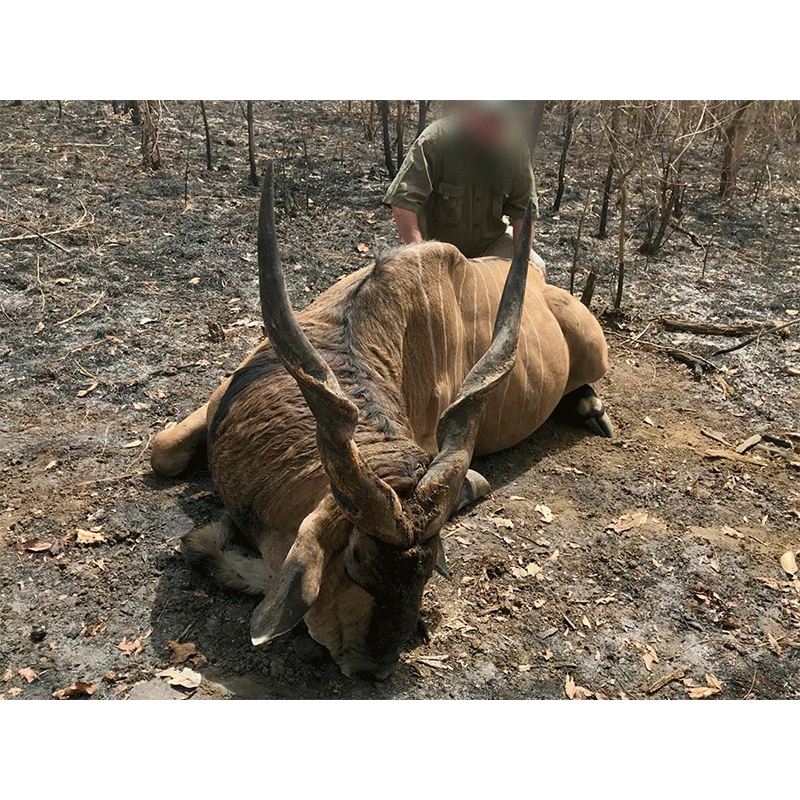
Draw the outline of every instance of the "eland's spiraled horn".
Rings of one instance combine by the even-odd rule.
[[[437,533],[452,512],[471,461],[481,419],[490,391],[512,371],[516,360],[519,328],[523,308],[535,212],[532,200],[527,207],[520,238],[506,281],[496,317],[492,340],[487,351],[466,376],[454,401],[443,413],[437,425],[437,440],[439,452],[415,490],[414,501],[418,508],[417,524],[422,530],[422,538]]]
[[[278,247],[274,215],[274,188],[273,165],[269,162],[264,177],[258,224],[258,254],[260,299],[265,326],[275,352],[288,372],[294,377],[316,421],[318,450],[321,462],[329,478],[335,496],[346,516],[364,532],[399,546],[411,545],[410,529],[399,500],[393,489],[376,475],[363,458],[354,440],[354,433],[358,419],[358,408],[342,391],[334,374],[307,337],[295,318],[287,292]]]

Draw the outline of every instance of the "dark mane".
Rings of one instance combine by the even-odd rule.
[[[382,440],[393,440],[399,436],[411,438],[411,434],[405,423],[405,408],[403,399],[398,390],[388,385],[369,364],[361,348],[352,324],[362,291],[369,282],[379,276],[380,266],[397,254],[396,247],[364,273],[350,288],[340,304],[327,314],[329,325],[318,325],[313,322],[302,326],[310,340],[335,374],[342,388],[358,407],[360,420],[364,427],[379,433]],[[240,395],[260,381],[269,379],[284,368],[271,347],[265,347],[251,358],[248,364],[236,370],[220,402],[210,427],[208,442],[210,447],[219,427]]]

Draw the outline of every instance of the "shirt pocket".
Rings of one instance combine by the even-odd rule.
[[[434,217],[440,224],[450,225],[458,223],[461,219],[463,206],[464,186],[440,182],[436,188],[436,194],[434,208]]]

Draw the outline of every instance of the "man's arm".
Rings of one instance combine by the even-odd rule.
[[[523,219],[510,219],[513,232],[513,240],[514,248],[516,249],[520,239],[523,222]],[[531,235],[531,240],[533,241],[535,234],[535,223],[533,224]]]
[[[419,243],[423,241],[423,237],[419,227],[419,223],[417,213],[408,209],[393,204],[392,209],[393,217],[398,231],[403,242],[406,245]]]
[[[409,150],[406,157],[384,198],[384,202],[392,207],[393,217],[399,234],[404,244],[412,244],[422,242],[423,238],[418,218],[433,190],[433,181],[432,177],[435,173],[435,155],[429,127],[427,132],[418,138]]]

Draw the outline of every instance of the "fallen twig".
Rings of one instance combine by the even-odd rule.
[[[719,449],[709,449],[704,454],[706,457],[714,459],[721,459],[761,466],[765,466],[766,462],[760,459],[753,458],[733,452]]]
[[[682,679],[685,675],[688,668],[686,666],[682,666],[672,672],[656,680],[645,690],[646,694],[651,695],[657,692],[672,682],[676,680]]]
[[[46,300],[41,277],[40,264],[40,256],[37,254],[36,275],[37,285],[39,289],[41,296],[41,312],[44,313],[46,305]]]
[[[624,343],[630,346],[640,346],[646,349],[653,349],[665,352],[673,358],[691,366],[702,366],[715,372],[719,369],[717,365],[701,356],[673,346],[662,345],[652,342],[639,339],[640,334],[635,337],[630,338],[620,333],[613,331],[607,331],[607,332],[625,339]]]
[[[732,450],[735,449],[733,444],[732,444],[725,439],[719,434],[713,431],[706,429],[701,429],[700,433],[704,436],[718,442],[719,443]]]
[[[800,317],[783,324],[768,328],[760,331],[755,335],[731,347],[718,350],[711,354],[715,356],[732,352],[742,348],[760,339],[761,335],[776,333],[800,322]]]
[[[97,306],[101,300],[105,295],[105,291],[102,291],[94,301],[87,307],[75,313],[68,317],[55,323],[55,325],[61,325],[71,321],[85,314]]]
[[[735,324],[716,323],[682,320],[668,316],[661,316],[658,321],[661,325],[668,329],[703,335],[730,336],[738,336],[750,333],[763,331],[775,326],[775,323],[759,323],[751,321]]]
[[[82,217],[78,221],[66,227],[42,233],[23,222],[9,219],[4,217],[0,218],[0,222],[10,225],[20,227],[29,231],[29,234],[0,238],[0,243],[7,242],[29,240],[36,238],[40,238],[49,244],[65,253],[71,252],[66,248],[49,238],[50,237],[73,231],[91,223],[93,219],[86,223],[84,221],[88,215],[88,212],[84,206]]]
[[[152,473],[149,471],[138,471],[130,473],[106,477],[89,480],[78,483],[75,487],[81,487],[104,482],[114,482],[134,477],[140,477]]]

